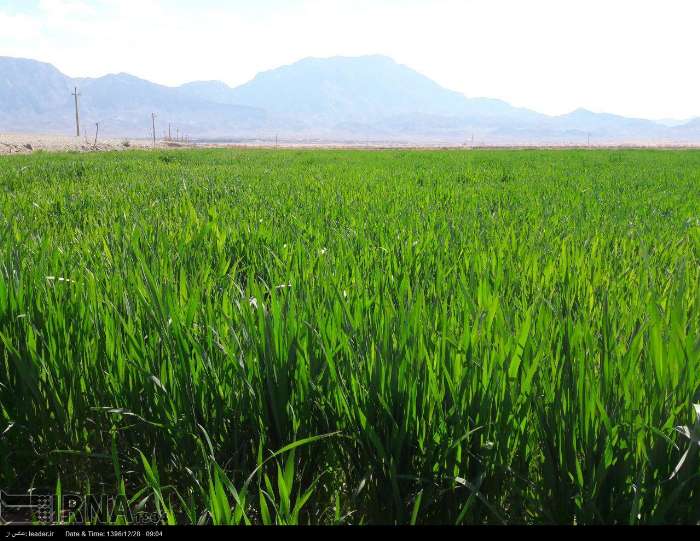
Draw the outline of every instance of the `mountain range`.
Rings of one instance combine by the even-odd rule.
[[[465,144],[658,144],[700,144],[700,118],[681,123],[630,118],[580,109],[561,116],[549,116],[495,99],[471,98],[443,87],[412,69],[382,55],[357,57],[308,58],[287,66],[260,73],[248,83],[233,89],[221,81],[198,81],[175,87],[161,85],[123,73],[94,78],[70,78],[50,64],[28,59],[0,57],[0,131],[62,133],[73,133],[75,123],[73,88],[79,88],[81,124],[83,133],[94,133],[95,123],[100,122],[100,133],[106,136],[147,137],[152,133],[151,112],[157,113],[156,135],[162,138],[170,124],[172,137],[177,131],[194,139],[211,140],[267,139],[277,136],[293,140],[346,141]]]

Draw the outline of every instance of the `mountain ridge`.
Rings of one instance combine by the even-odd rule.
[[[347,138],[364,140],[370,138],[464,142],[473,138],[500,143],[549,143],[566,140],[605,142],[639,141],[659,142],[700,140],[700,119],[693,119],[684,124],[668,126],[655,121],[594,112],[580,108],[564,115],[550,116],[494,98],[472,98],[444,87],[422,74],[383,55],[341,56],[328,58],[308,57],[288,65],[261,72],[244,84],[233,88],[219,80],[194,81],[177,86],[161,85],[124,72],[89,78],[70,78],[50,64],[30,59],[0,57],[0,130],[53,131],[69,132],[74,128],[73,87],[79,86],[82,124],[101,122],[101,132],[113,135],[149,136],[151,112],[158,114],[157,136],[161,136],[170,124],[194,137],[266,137],[277,134],[287,137],[332,139]]]

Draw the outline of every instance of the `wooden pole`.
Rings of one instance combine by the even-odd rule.
[[[80,94],[78,91],[77,87],[74,87],[74,92],[72,95],[74,96],[75,106],[76,131],[76,137],[80,137],[80,133],[79,112],[79,102],[78,97],[79,99]]]
[[[96,147],[98,138],[99,130],[99,122],[97,122],[96,125],[96,130],[94,144],[93,146]]]
[[[156,137],[155,122],[156,114],[154,113],[152,113],[152,117],[153,137],[153,147],[155,150],[156,146]]]

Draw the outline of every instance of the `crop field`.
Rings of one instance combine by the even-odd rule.
[[[632,150],[502,151],[437,151],[219,150],[0,156],[0,487],[6,492],[121,496],[137,509],[150,509],[165,523],[202,524],[696,524],[700,517],[700,314],[700,151]],[[55,510],[64,522],[90,520],[71,509]],[[108,517],[116,523],[135,520],[124,512]]]

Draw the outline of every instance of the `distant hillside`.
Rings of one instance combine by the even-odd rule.
[[[194,99],[215,103],[232,105],[236,104],[234,97],[233,89],[221,81],[194,81],[196,82],[187,83],[179,87],[179,91],[182,96]]]
[[[151,113],[156,111],[161,132],[167,131],[167,123],[175,124],[183,133],[191,134],[214,132],[218,130],[233,130],[263,125],[267,113],[261,110],[247,107],[223,104],[189,95],[180,89],[160,85],[124,73],[115,75],[109,75],[96,79],[83,80],[81,86],[81,108],[86,118],[101,119],[107,124],[126,131],[133,125],[134,119],[138,119],[138,128],[148,131]]]
[[[440,141],[452,143],[499,144],[526,144],[585,143],[589,136],[593,143],[646,143],[700,141],[700,128],[697,120],[678,126],[593,112],[581,109],[557,118],[516,107],[497,99],[470,98],[442,86],[412,69],[383,56],[358,57],[310,58],[260,74],[244,85],[232,88],[219,81],[198,81],[175,87],[163,86],[123,73],[94,78],[71,79],[49,64],[26,59],[0,57],[0,131],[38,131],[71,133],[74,128],[73,86],[80,88],[81,121],[87,133],[92,133],[95,122],[100,122],[100,132],[106,135],[147,136],[151,133],[151,112],[158,114],[157,135],[162,136],[169,124],[194,138],[269,138],[277,134],[289,138],[309,138],[343,140],[400,140],[405,142]]]
[[[29,114],[42,113],[63,106],[69,101],[72,81],[50,64],[27,59],[0,57],[0,108],[5,112],[14,112],[18,114]]]
[[[700,117],[692,120],[682,125],[674,127],[673,130],[675,138],[688,142],[692,142],[700,140]]]
[[[67,109],[71,99],[71,79],[49,64],[26,59],[0,57],[0,131],[17,130],[25,130],[30,131],[40,129],[50,131],[64,130],[69,120]]]
[[[232,91],[232,102],[263,108],[284,115],[304,115],[309,118],[329,122],[370,122],[377,119],[409,114],[458,116],[467,115],[488,116],[510,114],[514,111],[508,104],[494,100],[469,100],[462,94],[445,89],[430,79],[407,67],[403,66],[384,56],[368,56],[364,57],[338,57],[327,59],[309,58],[293,64],[262,73],[249,82]]]
[[[157,136],[161,136],[166,131],[168,122],[175,124],[183,134],[189,135],[228,132],[234,132],[239,129],[256,129],[265,124],[267,113],[256,109],[216,103],[191,96],[179,89],[156,84],[124,73],[107,75],[103,77],[71,79],[50,65],[31,60],[0,57],[0,131],[73,132],[75,127],[73,88],[79,87],[81,124],[85,134],[94,133],[94,124],[100,121],[100,132],[106,136],[120,135],[146,137],[151,134],[151,113],[156,112],[158,116]]]

